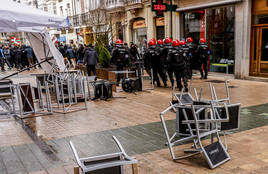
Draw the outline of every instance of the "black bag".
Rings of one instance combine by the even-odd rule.
[[[102,90],[103,82],[99,81],[100,82],[95,82],[93,83],[94,89],[94,96],[93,100],[95,100],[101,98],[102,94]]]
[[[136,79],[132,79],[126,78],[128,79],[123,79],[122,84],[123,91],[128,92],[142,91],[141,79],[140,78]]]
[[[93,100],[100,99],[108,100],[106,99],[111,98],[112,98],[113,94],[112,93],[112,84],[108,81],[98,81],[93,83],[94,89],[94,96]]]
[[[103,94],[102,95],[103,99],[107,100],[108,98],[112,98],[113,96],[112,91],[113,93],[112,88],[112,84],[108,81],[104,81],[103,86]]]

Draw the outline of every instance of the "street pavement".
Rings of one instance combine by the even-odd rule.
[[[229,86],[230,84],[231,103],[242,103],[241,122],[241,128],[232,134],[227,136],[231,161],[213,170],[209,169],[204,158],[200,155],[184,160],[177,162],[172,161],[169,151],[165,145],[166,140],[164,134],[159,115],[169,104],[171,97],[171,88],[156,88],[155,90],[147,92],[137,92],[136,94],[116,93],[115,96],[122,96],[126,97],[125,99],[119,98],[115,98],[108,101],[88,101],[88,110],[67,114],[55,114],[48,116],[24,119],[23,121],[11,118],[7,119],[0,119],[0,174],[22,174],[27,173],[34,174],[58,174],[73,173],[74,158],[68,143],[71,140],[76,146],[81,157],[104,154],[119,151],[112,139],[113,135],[117,137],[122,144],[128,154],[139,160],[138,166],[140,174],[161,173],[161,174],[194,173],[266,173],[268,170],[268,125],[268,83],[230,79]],[[224,80],[228,77],[209,76],[209,80],[200,80],[196,77],[193,82],[193,87],[199,88],[203,88],[204,94],[204,98],[210,98],[209,88],[209,82],[214,82],[219,99],[225,96]],[[169,131],[174,131],[175,127],[175,113],[169,112],[166,116]],[[13,78],[17,82],[30,82],[34,84],[35,80],[26,73]],[[191,147],[188,143],[176,147],[176,153],[180,154],[185,147]],[[125,173],[131,173],[131,167],[129,166],[125,168]]]

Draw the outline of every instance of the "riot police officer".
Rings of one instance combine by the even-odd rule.
[[[157,47],[159,51],[160,56],[159,57],[159,61],[158,72],[162,80],[165,87],[167,87],[167,82],[166,69],[165,65],[167,64],[166,62],[166,58],[165,56],[161,56],[161,52],[162,53],[164,48],[164,44],[163,39],[162,41],[161,39],[157,41]]]
[[[201,79],[204,78],[202,79],[207,79],[208,73],[208,60],[209,56],[211,53],[211,51],[209,49],[207,43],[206,45],[206,40],[203,38],[201,38],[199,42],[199,45],[197,49],[197,52],[199,56],[201,62],[201,66],[203,65],[205,73],[205,74],[204,76],[202,68],[200,68]]]
[[[116,42],[116,48],[112,51],[112,55],[111,62],[112,64],[116,65],[116,71],[122,71],[130,64],[130,60],[129,53],[123,45],[123,41],[119,39]],[[120,80],[124,78],[123,74],[119,73],[121,74],[117,74],[117,86],[119,86]]]
[[[168,58],[168,62],[174,72],[176,79],[177,84],[177,88],[181,91],[184,85],[184,88],[187,93],[188,91],[188,79],[186,75],[186,61],[188,61],[184,58],[187,58],[182,54],[184,53],[182,48],[180,47],[180,43],[178,40],[174,40],[172,43],[173,49],[169,51]],[[181,81],[181,80],[183,80],[183,86]]]
[[[170,38],[166,38],[164,41],[164,47],[160,54],[161,61],[162,59],[164,63],[165,62],[164,64],[163,64],[166,70],[164,71],[167,72],[172,85],[172,86],[174,85],[173,70],[171,65],[169,65],[171,64],[167,62],[167,59],[169,51],[171,51],[173,49],[172,44],[172,39]]]
[[[147,49],[144,54],[144,61],[148,69],[148,67],[151,67],[153,70],[153,81],[156,82],[158,87],[160,87],[161,86],[160,81],[158,75],[158,67],[160,66],[160,62],[159,51],[157,47],[156,46],[156,41],[155,39],[151,39],[148,44],[149,47]]]
[[[185,76],[189,79],[193,78],[192,77],[191,59],[191,56],[189,47],[187,45],[185,40],[183,38],[180,42],[181,47],[182,51],[182,55],[184,58],[186,65],[185,69],[186,73],[185,71]]]
[[[188,37],[186,40],[186,45],[189,49],[189,56],[188,54],[190,63],[190,69],[188,70],[190,75],[189,78],[191,78],[192,74],[192,70],[197,70],[201,72],[201,67],[202,63],[201,62],[198,53],[197,55],[197,50],[196,46],[193,42],[193,38],[192,37]]]

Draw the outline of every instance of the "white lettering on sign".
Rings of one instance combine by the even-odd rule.
[[[209,152],[210,155],[213,155],[214,153],[218,153],[219,151],[218,147],[217,149],[215,149]]]

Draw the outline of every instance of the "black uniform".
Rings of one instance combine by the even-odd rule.
[[[167,81],[166,71],[167,72],[172,85],[173,87],[174,83],[174,80],[173,75],[174,71],[172,66],[171,66],[170,62],[167,61],[168,57],[169,51],[173,49],[171,42],[170,44],[164,45],[164,46],[160,54],[160,59],[162,63],[163,61],[162,67],[164,70],[164,72],[163,72],[166,78]]]
[[[168,64],[170,65],[169,69],[170,67],[173,71],[175,75],[178,89],[181,91],[181,90],[183,86],[181,82],[181,79],[183,79],[183,81],[184,87],[186,92],[188,92],[188,86],[187,81],[188,83],[187,72],[187,58],[184,54],[184,52],[182,48],[180,47],[175,47],[169,51],[168,58]]]
[[[117,45],[117,47],[112,51],[112,55],[111,62],[112,64],[116,65],[116,69],[117,71],[121,71],[125,69],[130,63],[130,59],[129,52],[126,50],[127,49],[122,46],[124,45]],[[118,74],[117,77],[117,84],[118,86],[122,77],[123,80],[123,74]]]
[[[199,54],[199,58],[201,63],[200,70],[201,78],[207,79],[208,71],[208,60],[209,56],[211,53],[211,51],[209,49],[207,44],[202,43],[198,46],[197,51],[198,56]],[[205,75],[204,77],[203,71],[201,67],[202,67],[203,64],[204,67]]]
[[[192,70],[197,70],[201,72],[202,71],[201,66],[202,68],[202,64],[199,56],[197,50],[196,45],[192,43],[187,43],[187,47],[189,48],[189,56],[188,54],[190,63],[189,75],[189,78],[193,77],[192,76]]]
[[[160,50],[155,46],[151,46],[145,51],[144,56],[144,61],[145,61],[147,65],[148,63],[150,68],[151,67],[153,70],[153,78],[154,82],[157,82],[157,86],[161,86],[160,81],[158,75],[161,77],[164,83],[164,85],[166,85],[166,81],[164,75],[163,77],[163,73],[160,70],[161,65],[160,62]]]
[[[22,68],[22,63],[21,65],[22,59],[21,61],[22,53],[22,52],[20,48],[16,47],[13,52],[14,54],[14,60],[16,68],[19,70]]]

